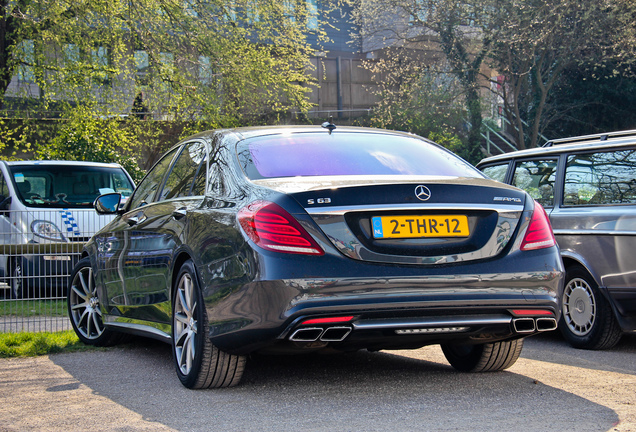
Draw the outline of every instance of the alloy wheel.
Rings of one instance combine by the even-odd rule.
[[[190,274],[184,273],[179,281],[175,298],[173,330],[174,332],[174,349],[178,367],[183,375],[188,375],[192,369],[196,353],[196,345],[198,330],[198,321],[196,317],[197,312],[197,293],[194,287]]]
[[[104,331],[104,327],[98,297],[91,266],[84,266],[75,275],[72,282],[69,298],[69,309],[71,318],[77,331],[88,340],[98,339]]]

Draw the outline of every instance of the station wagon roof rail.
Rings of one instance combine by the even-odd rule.
[[[606,133],[595,134],[580,136],[551,140],[545,143],[542,147],[551,147],[555,145],[565,144],[572,143],[579,143],[587,141],[607,141],[611,139],[632,137],[636,137],[636,130],[625,130],[627,131],[604,132]]]

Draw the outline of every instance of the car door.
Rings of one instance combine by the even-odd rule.
[[[192,198],[197,183],[194,179],[205,179],[207,150],[203,141],[192,141],[179,148],[171,158],[171,163],[161,162],[157,170],[162,170],[168,166],[165,174],[158,173],[150,179],[154,182],[163,179],[153,197],[149,194],[144,198],[133,196],[132,208],[122,217],[123,224],[118,237],[123,241],[118,267],[123,277],[123,292],[125,293],[126,315],[137,320],[166,323],[170,323],[170,297],[172,265],[176,252],[182,245],[188,210],[201,204],[202,194],[196,198]],[[156,188],[143,186],[149,191]]]
[[[618,295],[624,290],[636,288],[636,265],[633,258],[636,254],[636,244],[633,240],[636,235],[636,149],[618,149],[606,151],[590,151],[564,155],[563,189],[560,204],[552,213],[550,217],[555,235],[564,256],[570,254],[579,258],[587,268],[591,270],[599,283]]]
[[[138,278],[143,257],[143,249],[146,245],[139,241],[140,229],[152,222],[147,220],[149,214],[154,215],[154,210],[145,208],[154,203],[158,190],[163,184],[171,164],[181,147],[177,147],[170,151],[158,162],[153,167],[138,186],[127,204],[127,212],[108,226],[109,230],[102,230],[95,238],[98,250],[97,257],[100,280],[103,285],[110,313],[131,318],[135,316],[135,308],[139,303],[134,285]]]

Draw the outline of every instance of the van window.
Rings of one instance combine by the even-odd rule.
[[[566,168],[564,187],[564,205],[572,206],[583,205],[616,204],[631,204],[636,203],[636,150],[617,151],[579,154],[569,156]]]
[[[99,195],[110,192],[120,192],[125,199],[132,194],[133,186],[125,172],[120,167],[102,167],[96,166],[35,164],[37,165],[15,165],[10,167],[10,173],[14,188],[17,192],[17,198],[24,204],[30,207],[51,208],[92,208],[94,201]]]
[[[557,166],[557,160],[529,160],[516,163],[512,183],[511,184],[524,190],[544,207],[554,207],[554,189],[555,177]]]

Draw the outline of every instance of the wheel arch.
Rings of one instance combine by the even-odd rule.
[[[567,251],[562,251],[561,254],[564,266],[564,268],[566,271],[573,266],[577,265],[583,267],[592,278],[598,287],[603,291],[602,286],[601,280],[599,276],[584,258],[576,254],[570,253]]]
[[[617,310],[613,300],[607,291],[606,287],[602,283],[601,279],[591,266],[587,263],[585,259],[577,255],[568,253],[562,251],[562,259],[566,273],[568,269],[576,265],[581,266],[589,274],[596,284],[600,293],[609,303],[615,316],[619,317],[620,315]],[[566,279],[564,283],[568,283]]]
[[[181,251],[175,258],[172,272],[170,292],[171,299],[174,292],[176,285],[179,272],[184,263],[189,260],[192,260],[192,256],[186,251]],[[197,271],[196,277],[201,281]],[[196,264],[195,269],[196,271]]]

